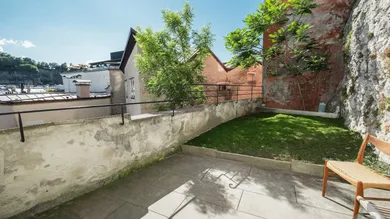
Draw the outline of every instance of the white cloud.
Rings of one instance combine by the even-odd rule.
[[[24,47],[25,48],[29,48],[36,47],[31,41],[27,40],[20,40],[4,39],[0,39],[0,52],[3,52],[4,50],[4,46],[7,45],[20,45]]]
[[[21,45],[26,48],[29,48],[36,47],[32,42],[28,40],[23,40],[25,41],[21,41]]]
[[[17,41],[13,40],[4,39],[0,39],[0,46],[2,46],[8,44],[17,44]]]
[[[90,63],[96,62],[96,60],[89,60],[85,62],[85,65],[88,65]]]

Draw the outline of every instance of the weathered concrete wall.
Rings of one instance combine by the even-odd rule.
[[[126,172],[133,167],[157,159],[164,154],[174,151],[179,146],[189,140],[222,123],[243,115],[253,113],[261,104],[261,100],[240,100],[221,103],[217,106],[213,104],[204,105],[172,116],[168,114],[131,121],[127,114],[125,125],[120,125],[120,116],[113,116],[102,118],[59,123],[25,128],[26,142],[21,144],[18,129],[1,131],[0,136],[0,167],[3,161],[5,166],[0,171],[0,200],[0,218],[5,218],[30,209],[22,215],[25,217],[71,199],[81,194],[97,188]]]
[[[340,98],[342,103],[342,114],[346,121],[348,127],[363,133],[369,131],[384,140],[390,141],[390,40],[390,0],[356,0],[350,17],[345,29],[344,40],[344,47],[346,62],[345,76],[340,94]]]
[[[310,35],[318,42],[322,53],[329,56],[329,70],[314,74],[306,74],[303,76],[271,76],[267,69],[269,62],[264,62],[264,98],[265,104],[270,107],[301,110],[305,108],[307,110],[316,111],[320,102],[324,102],[330,104],[329,111],[335,111],[334,101],[337,97],[344,74],[343,43],[343,29],[348,18],[353,0],[339,0],[335,1],[323,0],[314,1],[320,6],[313,10],[313,14],[306,17],[304,21],[314,25],[310,30]],[[277,27],[269,28],[269,32],[265,34],[264,41],[264,48],[270,47],[272,43],[268,35],[278,29]],[[299,92],[298,84],[300,85],[302,92]]]
[[[74,110],[58,111],[54,111],[38,113],[34,113],[22,114],[23,125],[28,126],[47,123],[58,121],[80,119],[92,118],[106,116],[110,115],[110,107],[101,107],[103,108],[80,109]],[[100,105],[106,104],[110,104],[110,97],[105,97],[101,98],[81,99],[58,101],[27,102],[19,103],[9,104],[0,104],[0,112],[20,111],[29,110],[33,110],[53,108],[59,108],[77,106]],[[0,116],[0,129],[7,129],[11,128],[18,127],[18,115],[6,115],[4,116]]]

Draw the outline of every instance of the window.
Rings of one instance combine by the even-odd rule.
[[[135,84],[134,77],[132,78],[130,78],[130,97],[131,99],[135,99]]]
[[[227,86],[225,85],[219,85],[218,88],[219,91],[226,91],[227,90]]]

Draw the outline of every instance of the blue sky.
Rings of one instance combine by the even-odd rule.
[[[108,59],[110,52],[124,49],[130,27],[151,27],[156,30],[161,29],[163,25],[161,19],[161,9],[179,10],[183,7],[185,0],[1,0],[0,27],[0,49],[15,56],[23,56],[32,58],[38,61],[53,62],[64,62],[76,64]],[[195,9],[195,28],[199,28],[203,25],[210,23],[216,40],[212,49],[217,56],[223,61],[228,61],[231,56],[224,46],[224,37],[230,32],[243,25],[242,21],[248,13],[253,13],[262,0],[189,0],[190,5]]]

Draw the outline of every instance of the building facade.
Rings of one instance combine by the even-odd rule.
[[[223,95],[219,98],[226,100],[239,98],[242,99],[251,98],[251,92],[253,92],[253,98],[261,97],[262,89],[262,63],[257,63],[259,64],[248,69],[243,69],[239,67],[235,68],[231,68],[222,63],[216,55],[210,50],[210,54],[206,59],[204,65],[203,75],[205,79],[205,84],[216,84],[205,88],[206,95],[213,96],[215,95],[206,90],[208,89],[213,90],[220,89],[219,94]],[[158,98],[147,92],[145,84],[139,71],[135,64],[136,55],[142,52],[135,40],[136,31],[131,28],[129,36],[123,55],[119,69],[123,72],[124,76],[125,98],[126,103],[133,103],[149,101],[163,100],[165,98]],[[133,115],[148,113],[156,111],[154,104],[137,104],[135,105],[127,105],[127,112]],[[235,86],[230,85],[242,84],[238,91]],[[207,101],[210,102],[216,101],[212,98],[208,98]]]

